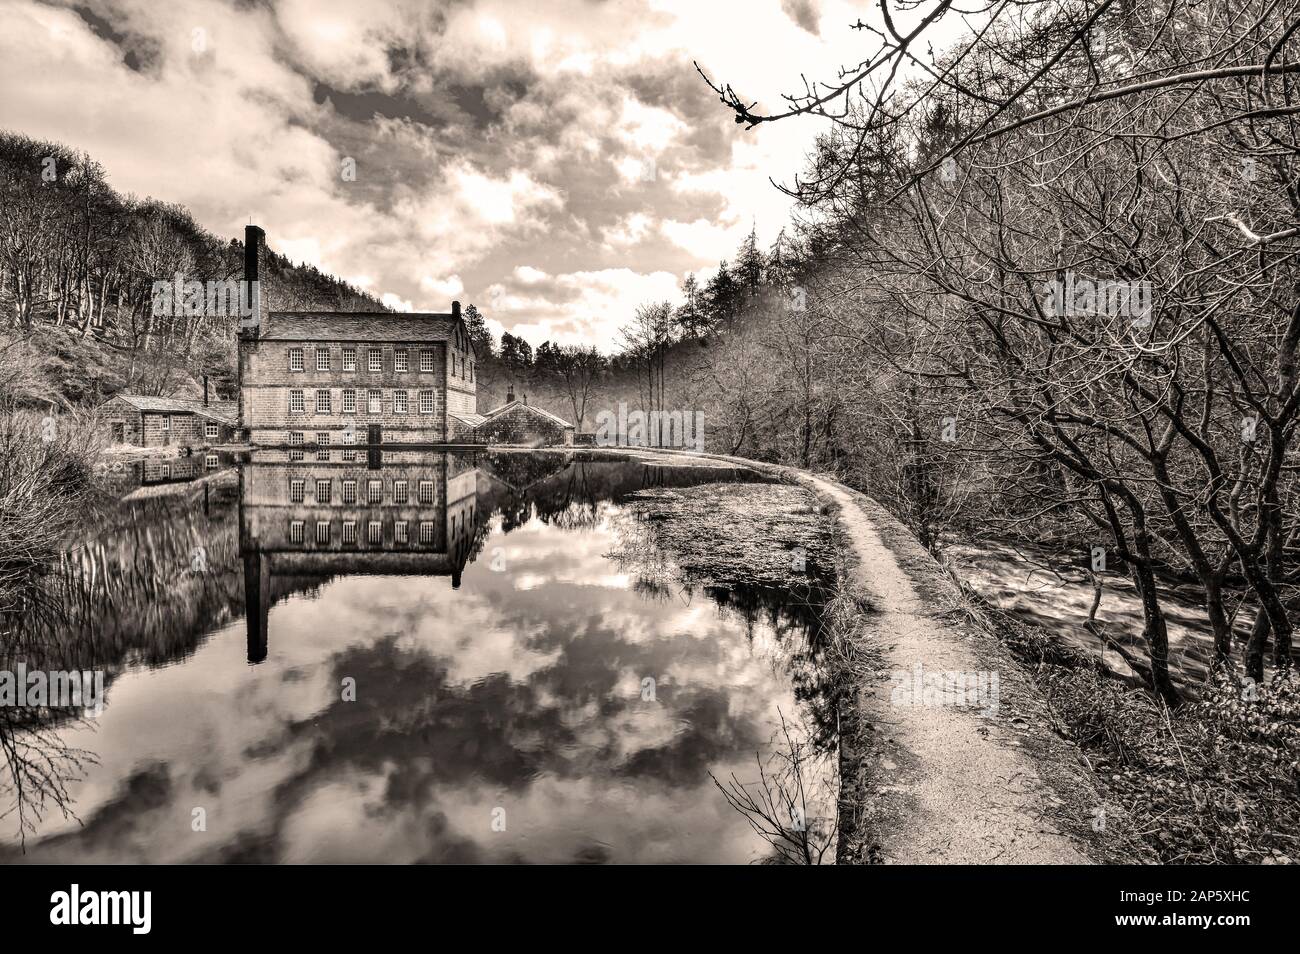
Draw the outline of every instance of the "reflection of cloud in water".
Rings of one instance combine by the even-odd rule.
[[[745,822],[719,798],[707,773],[747,775],[778,724],[777,708],[795,709],[789,683],[771,662],[782,654],[764,625],[751,646],[742,626],[701,596],[647,602],[604,556],[618,544],[609,519],[564,533],[535,519],[487,544],[506,546],[506,572],[493,572],[485,559],[466,568],[459,592],[440,577],[345,577],[323,584],[315,598],[292,596],[270,610],[270,653],[260,666],[244,665],[243,623],[228,626],[178,666],[126,673],[118,680],[97,734],[68,739],[98,752],[102,763],[73,793],[87,828],[52,822],[29,845],[33,860],[472,861],[745,861],[765,853]],[[208,832],[191,832],[192,808],[206,808]],[[339,698],[344,677],[356,679],[357,701]],[[505,808],[507,831],[492,831],[492,808]],[[640,698],[643,678],[655,678],[657,702]]]

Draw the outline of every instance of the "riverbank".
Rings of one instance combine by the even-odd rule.
[[[1197,698],[1173,712],[1106,662],[1104,654],[1074,642],[1066,628],[1038,625],[986,598],[980,586],[942,568],[906,528],[873,500],[826,477],[748,461],[747,465],[814,490],[835,513],[843,535],[842,598],[829,605],[827,617],[839,648],[826,662],[841,669],[834,677],[855,684],[858,699],[841,720],[841,863],[1029,863],[1292,864],[1300,852],[1300,681],[1294,671],[1261,685],[1245,685],[1229,670],[1200,685]],[[970,686],[996,687],[994,712],[968,704]],[[955,701],[952,681],[930,699],[930,675],[939,671],[963,675]]]
[[[1078,747],[1054,733],[1046,699],[1006,644],[971,620],[962,592],[902,525],[873,501],[831,479],[745,460],[744,464],[808,488],[831,510],[843,535],[840,598],[827,612],[835,646],[826,663],[853,686],[840,712],[840,863],[982,864],[987,863],[1080,864],[1145,860],[1123,809],[1108,803]]]

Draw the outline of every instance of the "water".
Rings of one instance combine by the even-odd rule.
[[[111,502],[89,518],[86,536],[7,626],[10,656],[47,669],[104,669],[108,683],[106,707],[93,719],[0,707],[7,761],[0,788],[0,862],[753,862],[771,857],[772,848],[726,800],[712,779],[758,783],[759,764],[780,766],[782,721],[815,726],[808,788],[825,792],[835,743],[816,674],[816,615],[806,594],[686,587],[628,506],[628,495],[642,488],[764,479],[744,469],[657,465],[593,452],[467,455],[403,452],[318,462],[310,449],[302,462],[268,450],[243,461],[197,459],[162,476],[155,464],[121,469]],[[818,831],[834,828],[822,801],[801,821]],[[315,480],[330,479],[330,503],[317,503]],[[343,499],[345,480],[356,480],[356,502]],[[343,539],[345,520],[355,521],[355,543]],[[366,503],[371,481],[380,481],[378,501]]]

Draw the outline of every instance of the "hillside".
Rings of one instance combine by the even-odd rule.
[[[60,145],[0,130],[0,312],[9,318],[0,334],[0,399],[9,405],[94,405],[125,389],[150,394],[199,394],[204,373],[222,395],[233,389],[235,319],[158,317],[152,314],[152,283],[180,275],[202,282],[240,277],[243,242],[220,237],[199,226],[181,206],[117,193],[93,158]],[[297,265],[274,251],[274,242],[262,255],[261,277],[264,304],[270,309],[387,310],[377,299],[310,265]]]

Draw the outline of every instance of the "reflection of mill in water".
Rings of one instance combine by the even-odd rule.
[[[302,588],[303,582],[345,575],[449,575],[455,589],[472,550],[476,527],[478,471],[471,459],[452,454],[416,451],[320,449],[304,452],[285,449],[257,451],[240,470],[239,545],[244,574],[249,662],[262,662],[268,653],[268,613],[279,597]]]

